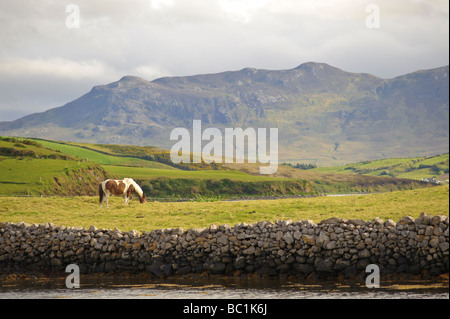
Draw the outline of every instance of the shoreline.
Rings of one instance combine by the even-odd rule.
[[[92,273],[80,274],[80,288],[145,288],[164,287],[169,289],[183,287],[194,288],[205,287],[212,288],[216,287],[261,289],[270,288],[287,289],[291,288],[306,289],[343,289],[347,288],[358,289],[367,289],[365,282],[367,275],[363,272],[351,277],[323,275],[316,273],[305,276],[284,275],[274,276],[262,276],[252,273],[243,273],[237,272],[232,275],[220,275],[210,274],[206,272],[198,274],[173,275],[165,277],[159,277],[147,272],[114,272],[112,273]],[[424,271],[417,275],[402,273],[380,274],[380,289],[397,290],[426,290],[444,292],[449,292],[449,273],[445,273],[438,276],[433,276],[428,271]],[[14,272],[0,272],[0,295],[3,289],[32,288],[66,288],[66,279],[69,274],[62,271],[16,271]]]

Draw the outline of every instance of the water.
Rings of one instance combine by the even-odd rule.
[[[62,289],[46,289],[42,290],[30,289],[11,290],[7,292],[0,292],[0,299],[59,299],[63,298],[74,299],[182,299],[186,300],[201,299],[311,299],[449,299],[449,293],[433,293],[429,294],[403,291],[403,292],[370,291],[364,292],[347,292],[343,291],[339,292],[334,291],[330,292],[309,290],[303,291],[295,291],[272,289],[260,290],[238,289],[179,289],[175,290],[159,289],[139,289],[119,288],[117,289],[82,289],[78,290]]]
[[[156,315],[165,318],[198,318],[202,317],[229,318],[301,318],[312,313],[310,309],[320,313],[320,317],[335,316],[337,312],[352,313],[353,309],[365,309],[372,314],[378,314],[377,310],[382,309],[395,317],[398,311],[399,318],[407,318],[417,314],[417,307],[404,307],[397,303],[402,299],[418,300],[425,299],[444,302],[449,299],[448,282],[446,288],[432,288],[427,285],[370,289],[361,286],[320,284],[274,283],[228,285],[230,284],[210,284],[164,283],[126,284],[114,282],[109,283],[81,285],[80,289],[70,289],[60,286],[31,285],[0,287],[0,307],[4,302],[4,308],[17,309],[23,316],[28,310],[32,316],[39,312],[51,311],[55,314],[80,313],[94,317],[93,309],[106,318],[117,317],[118,313],[143,314],[148,317]],[[388,308],[379,307],[380,298],[387,302],[392,299],[394,303]],[[361,304],[377,298],[378,308]],[[338,302],[339,307],[327,306],[326,302],[331,303]],[[85,303],[92,302],[92,304],[84,307],[75,300]],[[346,307],[345,302],[350,303]]]
[[[449,291],[448,282],[430,282],[426,281],[382,284],[380,289],[369,289],[363,285],[356,283],[345,283],[331,284],[327,282],[320,282],[298,283],[287,281],[272,280],[260,281],[243,281],[215,280],[214,282],[202,280],[179,280],[163,281],[112,279],[84,279],[79,289],[69,289],[65,287],[65,278],[43,280],[23,280],[0,283],[0,299],[170,299],[187,300],[210,299],[329,299],[449,299]]]

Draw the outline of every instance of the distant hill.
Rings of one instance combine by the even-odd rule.
[[[175,142],[169,139],[170,131],[176,127],[192,128],[192,120],[201,119],[203,128],[216,127],[222,129],[226,127],[279,127],[280,161],[296,161],[321,165],[354,163],[359,161],[395,157],[411,157],[441,154],[449,152],[449,66],[419,71],[391,79],[384,79],[368,74],[350,73],[326,64],[309,62],[289,70],[266,70],[247,68],[237,71],[181,77],[165,77],[150,82],[137,77],[126,76],[114,83],[94,87],[90,92],[67,104],[41,113],[32,114],[11,122],[0,122],[0,135],[12,135],[91,143],[149,145],[170,149]]]

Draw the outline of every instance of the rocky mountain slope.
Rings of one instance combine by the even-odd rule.
[[[181,77],[167,77],[149,81],[134,76],[126,76],[114,83],[94,87],[91,91],[66,105],[43,112],[29,115],[14,121],[0,123],[0,135],[11,135],[35,137],[83,142],[152,145],[168,149],[176,142],[169,139],[170,133],[175,127],[184,127],[191,130],[193,119],[202,120],[202,128],[215,127],[222,129],[228,127],[278,128],[280,160],[289,160],[319,164],[340,164],[387,157],[403,157],[422,156],[448,152],[449,134],[449,66],[419,71],[392,79],[384,79],[368,74],[349,73],[326,64],[309,62],[288,70],[264,70],[248,68],[238,71]]]

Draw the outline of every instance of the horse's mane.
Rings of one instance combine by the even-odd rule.
[[[144,194],[140,186],[131,178],[124,178],[123,180],[127,183],[132,184],[135,190],[138,194],[140,198],[142,198]]]

